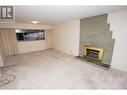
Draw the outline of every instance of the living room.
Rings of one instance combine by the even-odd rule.
[[[0,8],[6,9],[13,8],[15,17],[12,22],[0,23],[0,72],[0,89],[127,89],[127,66],[126,61],[127,45],[125,44],[127,39],[126,34],[127,26],[126,16],[127,18],[127,6],[26,6],[20,6],[1,6]],[[5,17],[4,13],[1,17],[1,22],[3,21],[2,16]]]

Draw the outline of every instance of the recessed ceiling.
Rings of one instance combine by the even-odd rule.
[[[65,22],[74,20],[87,17],[98,15],[102,14],[115,12],[123,10],[127,10],[127,6],[15,6],[16,16],[16,22],[23,23],[31,23],[31,21],[39,21],[39,23],[44,24],[51,24],[51,25],[63,23]]]

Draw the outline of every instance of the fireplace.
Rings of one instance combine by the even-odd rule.
[[[87,55],[87,56],[95,58],[99,58],[98,57],[100,51],[91,49],[86,49]]]
[[[96,47],[90,46],[84,46],[84,51],[83,56],[86,57],[93,59],[102,61],[103,58],[103,54],[104,50],[105,49]]]
[[[77,56],[75,57],[83,60],[89,61],[89,63],[93,63],[97,65],[101,66],[105,68],[109,68],[111,66],[107,64],[104,64],[102,60],[103,60],[104,48],[92,46],[89,46],[85,45],[83,49],[83,56]]]

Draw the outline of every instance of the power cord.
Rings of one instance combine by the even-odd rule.
[[[0,80],[0,87],[4,86],[4,85],[8,84],[16,79],[16,76],[12,74],[2,73]],[[18,66],[16,65],[9,65],[11,66],[6,66],[1,68],[1,69],[8,68],[14,66]],[[8,78],[8,77],[12,77],[13,78]],[[5,77],[5,78],[4,79],[4,77]]]
[[[16,79],[16,76],[12,74],[10,74],[2,73],[2,77],[3,75],[8,76],[13,78],[11,79],[7,78],[0,80],[0,87],[4,86],[4,85],[8,84]]]

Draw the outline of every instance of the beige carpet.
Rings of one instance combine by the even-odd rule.
[[[16,75],[16,80],[0,88],[1,89],[126,89],[127,87],[127,73],[117,70],[110,68],[109,70],[105,70],[89,64],[85,61],[81,61],[77,59],[70,55],[54,50],[46,50],[44,51],[36,52],[25,54],[14,56],[8,57],[7,61],[7,65],[15,65],[13,66],[8,68],[4,68],[2,71],[2,72]]]

